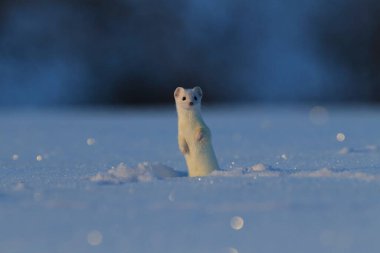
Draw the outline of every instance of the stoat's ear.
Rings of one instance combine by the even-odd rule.
[[[204,96],[203,95],[203,93],[200,87],[198,86],[197,86],[193,88],[193,92],[199,96],[200,97]]]
[[[183,92],[184,88],[180,87],[177,87],[174,92],[174,97],[177,98],[180,94],[182,90]]]

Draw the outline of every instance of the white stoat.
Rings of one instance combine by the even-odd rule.
[[[212,171],[220,169],[211,143],[211,134],[210,130],[205,123],[201,115],[201,107],[202,91],[200,87],[195,87],[192,89],[186,89],[179,87],[175,90],[174,95],[178,117],[178,138],[179,148],[185,158],[190,178],[191,177],[209,175]]]

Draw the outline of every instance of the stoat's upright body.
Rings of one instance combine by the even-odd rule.
[[[185,158],[188,169],[189,176],[193,177],[198,176],[204,176],[209,174],[213,171],[219,169],[218,163],[211,142],[211,134],[210,130],[205,123],[201,115],[201,107],[202,91],[200,87],[196,87],[192,89],[185,89],[179,86],[174,93],[178,118],[178,138],[179,148]]]

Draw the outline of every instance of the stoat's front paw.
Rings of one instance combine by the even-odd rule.
[[[184,155],[188,153],[189,153],[189,149],[187,144],[183,144],[185,145],[181,145],[180,148],[181,153]]]
[[[197,141],[201,141],[204,137],[204,133],[202,129],[203,128],[199,128],[197,132],[196,131],[196,136],[195,137]]]

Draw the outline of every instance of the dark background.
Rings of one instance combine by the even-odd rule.
[[[201,86],[209,102],[308,103],[380,103],[380,1],[374,0],[239,0],[156,0],[152,1],[140,0],[109,1],[103,0],[75,0],[23,1],[0,1],[0,106],[118,105],[135,105],[163,103],[173,103],[173,90],[180,85],[186,87]]]

